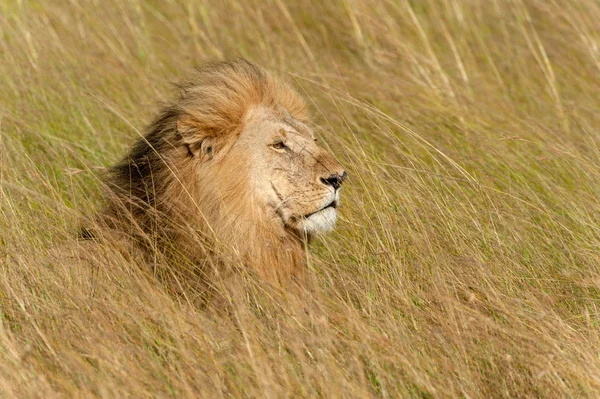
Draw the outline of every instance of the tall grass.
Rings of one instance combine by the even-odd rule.
[[[300,1],[268,0],[68,1],[6,1],[0,4],[0,396],[13,397],[470,397],[597,397],[600,393],[600,3],[594,0],[378,0]],[[338,229],[311,247],[309,292],[294,299],[248,277],[240,276],[242,288],[228,292],[228,314],[172,294],[124,253],[107,246],[87,248],[74,237],[80,219],[98,209],[103,168],[118,161],[164,100],[173,94],[173,84],[203,61],[243,56],[283,75],[309,99],[321,138],[349,171]]]

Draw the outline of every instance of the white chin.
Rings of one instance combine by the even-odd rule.
[[[336,209],[332,207],[329,207],[308,217],[304,219],[302,227],[305,233],[310,234],[321,233],[325,233],[329,232],[333,230],[335,226],[337,214]]]

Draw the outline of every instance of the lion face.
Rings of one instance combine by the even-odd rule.
[[[341,186],[347,175],[339,163],[323,149],[316,144],[315,136],[310,128],[284,111],[278,113],[265,107],[255,107],[247,113],[243,129],[229,156],[248,156],[248,170],[252,193],[259,206],[264,206],[272,217],[279,218],[285,227],[301,234],[311,235],[332,230],[335,224],[340,198]]]

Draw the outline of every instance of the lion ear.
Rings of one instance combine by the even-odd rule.
[[[213,158],[214,152],[214,145],[213,141],[214,141],[212,137],[206,137],[201,143],[199,151],[201,155],[204,159],[210,160]]]
[[[182,142],[186,148],[190,156],[194,157],[200,160],[212,160],[214,153],[214,138],[210,136],[189,116],[184,116],[177,120],[177,130],[181,136]]]

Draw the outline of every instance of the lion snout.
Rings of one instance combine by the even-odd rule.
[[[338,190],[343,182],[347,177],[347,173],[344,171],[340,174],[336,173],[332,174],[325,178],[326,177],[320,177],[320,182],[326,186],[330,186],[334,188],[334,190]]]

